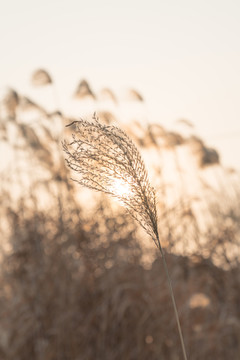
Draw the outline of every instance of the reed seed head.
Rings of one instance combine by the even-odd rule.
[[[98,119],[94,116],[92,121],[81,120],[75,121],[67,126],[75,126],[75,131],[72,135],[72,140],[69,144],[66,140],[63,143],[63,148],[67,156],[66,161],[68,166],[77,173],[78,177],[74,180],[80,184],[94,190],[103,192],[117,198],[120,202],[127,210],[139,223],[153,239],[156,244],[158,237],[155,192],[148,179],[148,175],[143,161],[138,150],[126,133],[116,126],[108,126],[100,123]]]
[[[32,80],[31,78],[32,84],[32,85],[37,86],[44,86],[52,83],[53,82],[51,77],[47,71],[43,69],[37,69],[32,75]]]

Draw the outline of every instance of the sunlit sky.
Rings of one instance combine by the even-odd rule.
[[[70,97],[81,79],[86,78],[95,90],[106,86],[118,91],[131,87],[137,89],[145,99],[149,114],[150,121],[157,121],[169,127],[179,118],[185,118],[196,124],[196,131],[205,138],[208,145],[216,146],[220,149],[224,163],[240,167],[239,159],[240,143],[240,0],[204,0],[200,1],[188,0],[170,0],[166,1],[156,0],[141,1],[131,0],[112,1],[100,0],[63,0],[59,1],[9,0],[0,4],[0,87],[11,86],[28,95],[31,90],[29,79],[32,71],[40,67],[48,70],[55,81],[62,103],[65,97]]]

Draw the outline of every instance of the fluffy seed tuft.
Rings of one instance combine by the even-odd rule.
[[[81,120],[76,121],[66,126],[71,126],[75,125],[75,131],[72,135],[72,140],[70,143],[63,141],[63,148],[67,156],[66,161],[68,166],[78,174],[78,179],[73,179],[80,184],[94,190],[103,192],[116,198],[125,206],[127,210],[139,223],[152,238],[156,242],[158,237],[155,192],[154,188],[150,185],[147,172],[143,161],[138,150],[131,140],[124,131],[115,126],[108,126],[100,123],[98,119],[95,115],[92,121]]]

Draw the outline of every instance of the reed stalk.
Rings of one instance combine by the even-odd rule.
[[[180,339],[184,360],[187,360],[186,352],[178,313],[172,285],[165,256],[159,239],[157,215],[155,191],[150,184],[145,166],[138,150],[126,133],[116,126],[108,126],[100,123],[94,114],[93,121],[82,120],[73,122],[67,126],[75,126],[75,131],[72,135],[72,140],[69,144],[66,140],[63,143],[63,149],[66,155],[66,162],[69,168],[75,171],[77,178],[73,180],[84,186],[94,190],[102,192],[117,198],[131,215],[144,229],[150,236],[159,250],[161,255],[166,275]]]

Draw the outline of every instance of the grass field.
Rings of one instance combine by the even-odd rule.
[[[61,140],[70,141],[73,131],[67,124],[78,119],[63,112],[49,113],[43,106],[13,90],[9,90],[1,101],[0,112],[1,188],[0,227],[1,231],[0,312],[0,360],[123,360],[173,360],[182,359],[181,347],[162,261],[153,241],[122,207],[110,197],[105,194],[87,190],[71,180],[75,175],[66,165]],[[97,107],[100,122],[107,125],[117,125],[123,128],[136,145],[145,161],[151,182],[156,189],[159,237],[165,252],[176,300],[187,353],[190,360],[206,359],[238,360],[240,355],[240,278],[239,255],[240,242],[239,175],[234,169],[227,169],[222,166],[219,154],[194,133],[194,129],[185,119],[185,132],[179,133],[148,121],[141,114],[144,108],[142,96],[133,90],[129,99],[129,112],[125,112],[128,121],[118,109],[115,96],[109,91],[103,92],[104,102],[100,102],[85,80],[78,87],[75,100],[85,109],[89,108],[89,120]],[[121,199],[125,195],[121,180],[112,188]],[[51,78],[46,78],[35,77],[35,81],[44,81],[51,87]]]

